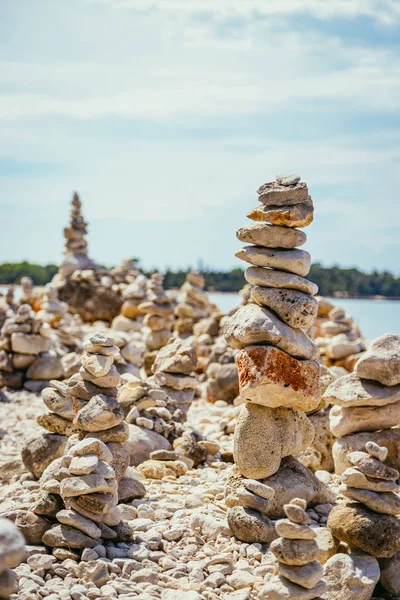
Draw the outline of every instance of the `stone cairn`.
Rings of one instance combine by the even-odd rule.
[[[30,277],[26,276],[21,278],[21,289],[22,287],[20,302],[22,304],[28,304],[32,306],[36,299],[33,290],[33,281]]]
[[[249,218],[257,222],[239,229],[237,236],[240,241],[253,243],[237,253],[237,257],[254,265],[245,271],[245,279],[253,286],[252,295],[254,302],[241,307],[226,323],[224,331],[228,344],[240,350],[236,356],[236,363],[238,367],[241,398],[245,401],[239,416],[234,438],[234,458],[238,472],[246,479],[266,480],[279,471],[282,459],[297,456],[311,444],[314,431],[305,413],[316,409],[320,402],[319,349],[303,331],[311,326],[317,313],[317,302],[313,296],[318,292],[317,286],[304,278],[309,271],[311,258],[307,252],[295,248],[306,242],[306,235],[296,227],[308,226],[313,220],[313,204],[306,185],[295,175],[281,175],[275,182],[265,184],[258,191],[261,206],[249,212]],[[238,504],[265,514],[265,505],[274,496],[258,498],[257,494],[260,487],[255,484],[252,489],[248,489]],[[227,519],[235,535],[241,529],[239,523],[243,516],[238,507],[233,504]]]
[[[159,273],[155,273],[151,275],[148,285],[146,301],[140,303],[138,309],[145,315],[143,323],[146,328],[144,335],[144,339],[148,352],[145,358],[145,369],[147,374],[151,374],[151,368],[158,350],[167,344],[172,334],[172,330],[174,323],[174,307],[170,299],[165,292],[163,285],[163,276]]]
[[[211,311],[207,294],[204,290],[205,284],[204,278],[202,274],[195,270],[190,270],[187,275],[185,283],[180,287],[180,302],[176,305],[175,313],[177,320],[175,326],[175,332],[179,335],[190,335],[193,331],[193,325],[200,320],[209,316]]]
[[[75,549],[94,548],[102,539],[118,538],[118,527],[122,520],[117,502],[130,498],[143,497],[145,488],[131,473],[129,465],[129,454],[124,446],[128,439],[129,434],[123,411],[115,398],[120,377],[112,361],[119,351],[112,338],[96,333],[84,342],[84,353],[81,358],[82,364],[79,374],[67,381],[68,392],[73,398],[73,406],[75,413],[73,424],[80,434],[71,436],[65,448],[64,455],[52,463],[43,474],[41,481],[44,491],[60,495],[65,507],[56,514],[58,523],[43,535],[43,543],[55,549]]]
[[[59,300],[57,289],[50,283],[45,286],[45,292],[43,296],[40,309],[37,314],[38,318],[54,327],[57,322],[71,318],[68,314],[68,306],[66,303]]]
[[[345,312],[342,307],[336,306],[326,299],[322,297],[317,297],[318,305],[318,314],[313,329],[315,339],[315,343],[319,346],[323,362],[327,367],[341,367],[350,373],[353,369],[355,364],[365,350],[365,345],[358,327],[351,316]]]
[[[15,314],[5,321],[1,330],[0,349],[0,386],[6,386],[17,390],[24,386],[32,391],[41,391],[36,389],[42,383],[62,376],[62,368],[60,360],[53,350],[53,343],[51,337],[51,329],[38,318],[37,318],[29,305],[25,304],[20,306]]]
[[[312,521],[306,512],[307,504],[304,499],[294,498],[291,502],[283,507],[287,518],[278,520],[275,524],[276,532],[280,537],[271,543],[271,550],[277,559],[277,572],[262,589],[262,597],[271,600],[290,600],[294,598],[299,598],[303,600],[310,600],[319,598],[326,591],[327,585],[323,578],[324,570],[319,561],[320,550],[316,541],[316,531],[308,525]]]
[[[18,591],[17,578],[12,569],[16,568],[23,560],[25,556],[25,541],[22,535],[14,524],[10,520],[1,518],[0,521],[0,599],[7,599]]]
[[[122,294],[124,301],[121,308],[121,313],[112,321],[112,329],[125,332],[138,331],[142,328],[143,324],[142,312],[139,308],[140,304],[146,300],[148,280],[143,274],[139,274],[133,283],[131,283],[124,289]]]
[[[135,260],[131,258],[132,259],[124,259],[121,264],[114,268],[110,271],[110,275],[112,279],[115,284],[129,284],[133,283],[136,279],[140,272]]]

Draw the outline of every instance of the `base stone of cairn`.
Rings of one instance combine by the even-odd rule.
[[[204,291],[205,283],[203,275],[194,269],[188,272],[185,282],[180,289],[180,300],[175,309],[175,315],[177,319],[175,326],[175,331],[178,335],[187,336],[192,334],[194,324],[210,315],[210,303],[206,292]]]
[[[16,568],[23,560],[25,556],[25,541],[22,535],[14,524],[7,519],[0,518],[0,599],[7,599],[18,591],[17,578],[12,569]]]
[[[24,386],[32,391],[38,391],[49,379],[61,377],[63,372],[60,359],[54,350],[50,327],[37,317],[29,305],[25,304],[20,306],[15,314],[6,319],[1,330],[0,347],[0,386],[6,386],[17,390]]]
[[[48,529],[42,538],[44,544],[56,549],[69,548],[76,550],[95,547],[101,540],[117,538],[121,516],[118,506],[119,501],[143,497],[146,489],[131,471],[129,465],[129,454],[126,448],[129,434],[128,426],[124,421],[124,413],[116,398],[120,377],[113,363],[119,351],[112,338],[96,333],[84,342],[84,353],[81,358],[82,364],[79,374],[71,377],[66,383],[75,415],[72,424],[78,432],[69,438],[62,456],[51,463],[44,472],[40,480],[44,492],[60,496],[64,506],[55,516],[59,524]]]
[[[282,516],[282,504],[277,507],[273,500],[277,492],[269,482],[275,477],[277,481],[276,488],[288,490],[284,504],[299,496],[307,500],[314,496],[306,490],[326,490],[325,502],[333,501],[332,494],[304,467],[294,458],[309,446],[313,439],[314,431],[304,412],[318,408],[320,402],[319,349],[304,331],[311,327],[317,313],[316,286],[304,278],[309,272],[311,257],[306,251],[296,248],[306,241],[305,233],[296,228],[308,225],[313,219],[313,206],[306,184],[297,176],[277,176],[277,181],[263,185],[258,191],[261,207],[250,212],[248,217],[257,222],[238,229],[238,240],[251,243],[235,255],[252,265],[245,273],[245,278],[252,287],[253,302],[242,306],[225,324],[224,334],[229,345],[239,350],[236,358],[239,374],[240,391],[245,403],[240,413],[234,436],[234,456],[238,476],[244,486],[227,485],[227,503],[231,508],[227,519],[235,536],[243,540],[243,529],[247,542],[256,541],[249,536],[254,535],[258,542],[270,542],[277,536],[272,518]],[[287,485],[290,477],[295,478],[298,471],[302,489]],[[244,521],[249,523],[247,529],[242,526]]]

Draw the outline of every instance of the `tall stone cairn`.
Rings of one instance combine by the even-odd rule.
[[[175,313],[177,319],[175,327],[176,333],[180,335],[190,335],[193,330],[193,325],[201,319],[208,317],[211,312],[210,302],[207,294],[204,289],[205,283],[203,275],[194,269],[189,271],[186,277],[185,283],[181,286],[180,291],[181,302],[176,306]]]
[[[68,391],[73,398],[75,417],[72,423],[80,433],[70,437],[63,456],[48,467],[41,479],[44,491],[60,495],[65,507],[55,515],[59,523],[47,531],[43,537],[44,544],[54,548],[70,548],[77,550],[96,547],[102,539],[118,538],[118,532],[109,528],[119,526],[121,519],[118,502],[123,499],[142,497],[145,492],[143,485],[130,473],[128,452],[124,447],[129,435],[128,427],[124,420],[124,413],[116,399],[116,388],[120,381],[120,376],[113,363],[119,351],[112,338],[97,332],[84,342],[84,353],[81,358],[82,365],[79,374],[72,376],[67,382]]]
[[[64,228],[65,246],[64,255],[64,259],[60,267],[60,275],[64,277],[68,277],[76,270],[90,269],[95,267],[94,263],[88,256],[88,244],[85,238],[87,231],[87,224],[81,212],[82,204],[77,193],[74,192],[71,204],[72,205],[71,212],[70,223],[68,227]]]
[[[252,265],[245,273],[245,278],[252,287],[253,302],[243,306],[225,323],[224,334],[228,344],[239,351],[236,356],[241,396],[245,402],[239,416],[234,438],[234,459],[239,473],[247,479],[258,480],[269,478],[279,470],[282,459],[297,456],[312,443],[314,430],[305,413],[314,410],[320,402],[319,350],[305,332],[312,324],[317,312],[317,302],[314,297],[318,290],[317,286],[304,278],[309,272],[311,260],[310,253],[296,248],[306,242],[306,235],[297,228],[309,225],[313,219],[313,204],[306,185],[297,175],[278,175],[275,182],[263,184],[258,191],[260,206],[249,213],[248,217],[256,222],[243,227],[237,231],[238,240],[252,244],[239,251],[236,256]],[[247,489],[244,506],[263,512],[272,498],[258,498],[257,493]],[[261,489],[255,482],[251,489]],[[249,492],[253,498],[247,498]]]

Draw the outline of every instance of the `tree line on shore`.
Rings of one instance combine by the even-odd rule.
[[[326,296],[370,297],[375,296],[393,297],[400,298],[400,278],[396,278],[392,273],[386,271],[380,272],[365,273],[356,268],[341,268],[337,266],[325,267],[317,263],[312,265],[308,278],[319,286],[320,294]],[[0,284],[18,284],[23,276],[31,277],[35,285],[44,285],[49,282],[58,270],[58,266],[53,264],[43,265],[34,264],[24,261],[19,263],[6,263],[0,264]],[[206,287],[209,291],[238,292],[245,283],[242,268],[235,268],[229,271],[220,271],[207,268],[202,271],[205,278]],[[179,288],[185,280],[187,269],[174,271],[169,269],[165,271],[165,288]],[[144,273],[149,274],[154,271]]]

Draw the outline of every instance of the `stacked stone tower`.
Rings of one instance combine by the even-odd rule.
[[[204,290],[205,284],[204,278],[202,274],[195,270],[190,270],[186,276],[186,280],[180,290],[181,301],[176,307],[175,312],[177,319],[175,330],[180,335],[188,335],[192,333],[194,324],[200,320],[209,316],[211,311],[209,300],[207,294]]]
[[[228,344],[240,350],[236,356],[241,396],[245,403],[239,416],[234,439],[234,456],[237,469],[243,477],[258,480],[268,478],[277,473],[284,458],[297,456],[312,443],[314,430],[305,413],[314,410],[320,402],[319,350],[305,332],[312,324],[317,312],[317,303],[314,297],[318,290],[317,286],[304,278],[309,272],[311,260],[309,253],[296,247],[305,243],[306,235],[297,228],[307,226],[313,220],[313,204],[306,185],[295,175],[281,175],[275,182],[265,184],[258,190],[260,206],[249,213],[249,218],[256,222],[241,228],[237,233],[238,240],[251,243],[235,255],[252,265],[245,273],[245,278],[252,286],[253,302],[241,307],[226,323],[224,333]],[[254,498],[248,507],[254,508],[263,504],[252,491]],[[236,519],[230,519],[230,525],[234,531]],[[268,513],[261,507],[260,512]]]

